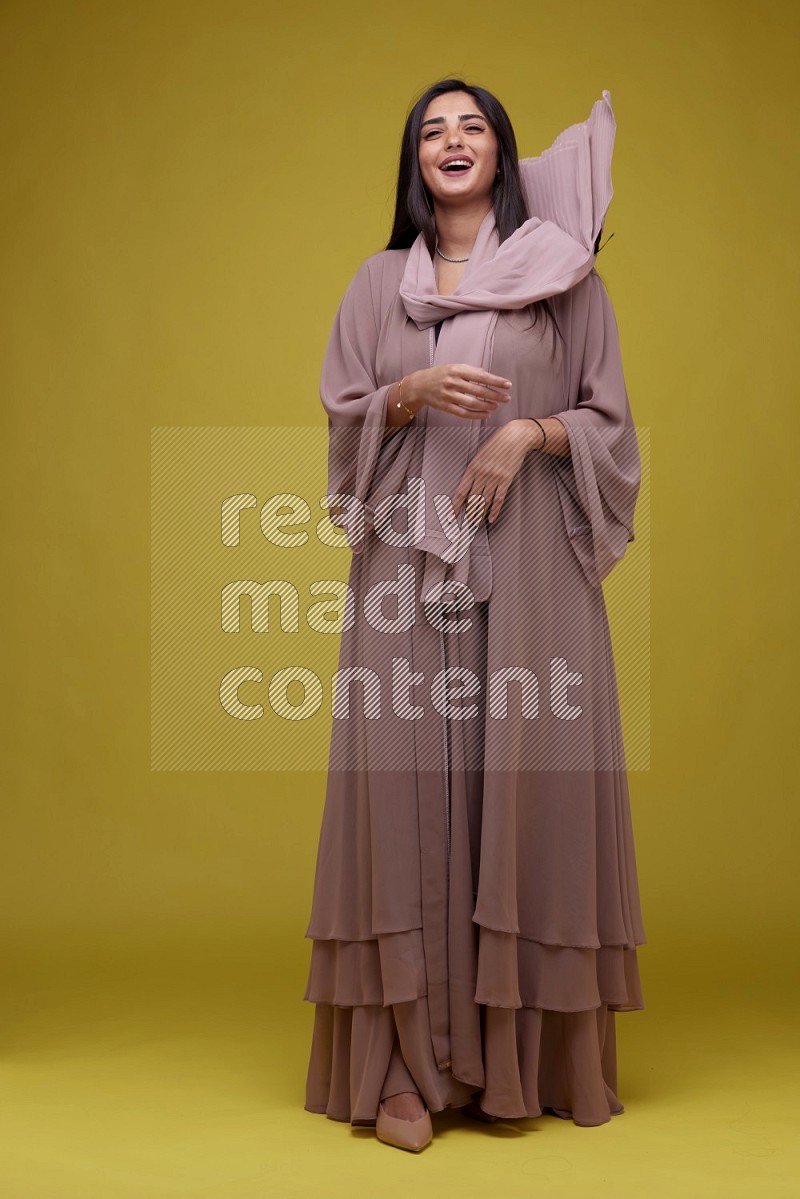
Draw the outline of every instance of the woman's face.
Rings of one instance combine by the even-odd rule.
[[[497,138],[474,98],[468,93],[460,91],[446,93],[434,98],[427,107],[423,116],[418,150],[420,171],[436,205],[457,207],[480,200],[490,200],[497,167]],[[453,158],[469,161],[472,165],[467,168],[442,169],[443,165]]]

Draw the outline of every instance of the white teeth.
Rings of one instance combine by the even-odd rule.
[[[459,165],[464,165],[468,167],[473,165],[470,161],[465,159],[459,160],[454,160],[444,165],[441,169],[445,170],[452,166]]]

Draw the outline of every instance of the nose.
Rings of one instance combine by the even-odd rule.
[[[448,148],[454,145],[461,145],[460,130],[455,130],[450,132],[446,140]]]

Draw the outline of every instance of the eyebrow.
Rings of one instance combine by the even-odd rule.
[[[484,121],[487,119],[476,113],[470,114],[460,114],[458,120],[479,119]],[[442,115],[441,117],[431,118],[422,122],[420,128],[424,128],[424,126],[433,123],[444,123],[445,119]]]

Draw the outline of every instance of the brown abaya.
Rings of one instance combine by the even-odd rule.
[[[499,313],[491,370],[513,381],[513,400],[482,421],[482,442],[508,419],[557,416],[567,428],[571,457],[530,452],[510,486],[499,519],[489,527],[493,578],[490,598],[472,604],[458,630],[437,628],[422,610],[422,551],[371,534],[353,558],[349,578],[356,617],[342,633],[340,667],[367,668],[382,686],[380,718],[373,719],[364,675],[339,689],[309,925],[312,952],[305,998],[316,1006],[304,1107],[353,1124],[374,1124],[381,1097],[416,1089],[431,1112],[464,1105],[474,1094],[486,1112],[504,1118],[536,1117],[548,1109],[581,1125],[599,1125],[624,1109],[617,1093],[615,1013],[643,1009],[636,946],[645,944],[613,657],[601,582],[631,542],[640,463],[622,370],[616,319],[605,286],[595,270],[552,301],[565,344],[523,310]],[[347,396],[365,397],[371,421],[383,426],[390,384],[432,362],[433,332],[409,321],[398,293],[408,249],[373,254],[357,271],[337,312],[323,368],[322,400],[330,414],[340,413]],[[401,493],[418,470],[424,437],[424,410],[414,423],[385,435],[368,484],[378,496]],[[388,636],[363,615],[371,587],[402,576],[412,580],[407,620]],[[463,684],[446,709],[434,679],[455,667]],[[417,681],[399,702],[388,691],[400,661]],[[356,463],[364,418],[349,427]],[[511,682],[493,692],[489,680],[504,670]],[[389,600],[381,611],[389,619],[398,613]]]

